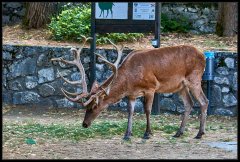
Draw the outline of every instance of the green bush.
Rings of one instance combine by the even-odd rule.
[[[68,8],[64,8],[61,12],[57,17],[52,17],[51,22],[48,26],[52,34],[52,39],[57,40],[65,40],[80,41],[81,39],[80,35],[85,35],[86,37],[90,36],[91,26],[91,10],[90,5],[82,5],[81,7],[77,6]],[[130,33],[126,34],[122,33],[106,33],[108,34],[101,35],[97,35],[97,44],[103,44],[107,43],[107,37],[115,42],[128,41],[132,41],[137,40],[143,37],[144,36],[143,34],[135,33]]]
[[[79,7],[80,6],[76,7],[73,7],[69,9],[63,10],[62,11],[57,17],[52,17],[51,22],[48,26],[52,34],[52,38],[55,40],[79,40],[81,34],[88,36],[89,36],[90,32],[90,25],[91,15],[91,11],[89,7],[85,6]]]
[[[166,14],[162,13],[161,16],[161,22],[162,32],[171,32],[186,33],[190,30],[192,25],[191,24],[186,17],[182,16],[177,18],[174,18],[170,19]]]

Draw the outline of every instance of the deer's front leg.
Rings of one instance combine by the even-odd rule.
[[[148,93],[150,94],[146,94],[145,97],[144,109],[146,116],[147,123],[146,128],[146,130],[143,137],[145,139],[149,139],[150,137],[151,134],[152,136],[150,121],[150,117],[153,101],[154,97],[154,93]]]
[[[132,119],[134,111],[135,102],[135,98],[133,99],[134,98],[129,98],[128,111],[128,122],[127,129],[125,135],[123,139],[126,140],[130,139],[131,135],[132,135]]]

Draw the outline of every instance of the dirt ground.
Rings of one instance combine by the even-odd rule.
[[[177,138],[175,142],[170,142],[162,137],[162,134],[155,132],[151,138],[147,140],[133,136],[131,142],[122,141],[122,136],[115,136],[109,139],[97,138],[77,141],[53,139],[47,139],[43,142],[40,142],[34,145],[29,145],[25,143],[19,145],[15,144],[9,145],[3,142],[3,159],[237,159],[237,152],[227,151],[223,149],[211,147],[206,144],[207,142],[220,141],[225,138],[237,142],[237,136],[236,129],[233,131],[229,130],[218,132],[207,131],[205,136],[201,140],[194,139],[197,132],[197,128],[184,140],[181,138]],[[3,123],[7,122],[14,123],[20,123],[29,120],[36,122],[45,124],[56,123],[75,123],[83,120],[84,110],[62,109],[64,110],[48,109],[41,111],[38,109],[22,107],[16,107],[9,109],[4,109],[3,116]],[[107,120],[111,120],[111,118],[126,118],[126,113],[104,112],[98,117]],[[236,118],[232,118],[227,121],[237,123]],[[218,118],[218,122],[223,122],[222,119],[227,117]]]
[[[188,33],[183,34],[177,33],[161,33],[160,40],[160,46],[162,47],[178,45],[192,45],[203,51],[214,50],[222,51],[226,51],[237,52],[237,36],[233,37],[219,37],[214,34],[195,35]],[[6,26],[2,27],[2,36],[3,44],[15,44],[28,45],[35,46],[33,45],[58,46],[73,46],[77,47],[81,44],[79,43],[68,41],[55,41],[50,39],[51,35],[48,30],[43,28],[41,29],[34,29],[26,30],[22,29],[21,25],[15,25],[13,26]],[[154,38],[154,35],[149,35],[136,42],[122,42],[125,48],[132,49],[146,49],[153,48],[151,44],[150,40]],[[108,43],[103,45],[97,45],[98,49],[104,48],[111,49],[114,47]],[[90,45],[86,45],[87,48]]]

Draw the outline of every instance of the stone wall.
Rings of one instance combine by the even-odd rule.
[[[217,17],[218,8],[217,7],[217,3],[209,3],[204,2],[200,3],[196,3],[190,2],[192,3],[171,2],[173,3],[162,3],[162,13],[164,13],[171,17],[178,18],[183,16],[187,18],[192,25],[193,29],[191,32],[196,34],[203,33],[213,33],[215,32],[215,28]],[[11,25],[20,22],[24,15],[26,10],[24,7],[23,2],[3,2],[2,5],[3,14],[2,19],[2,25]],[[81,5],[81,3],[73,2],[75,3],[69,3],[68,2],[69,6],[74,5]],[[57,5],[61,6],[67,3],[66,2],[62,2]]]
[[[25,14],[26,10],[24,6],[24,2],[2,2],[2,26],[7,25],[12,25],[18,23],[20,23],[21,22],[23,17]]]
[[[162,6],[161,12],[167,15],[171,18],[179,18],[184,17],[192,24],[192,28],[193,28],[190,32],[195,34],[206,33],[214,33],[217,19],[218,8],[217,3],[203,2],[193,3],[195,2],[187,3],[172,3],[168,2],[170,3],[163,3]]]
[[[64,83],[64,82],[57,73],[57,68],[62,75],[70,80],[79,80],[81,77],[76,67],[56,62],[50,62],[50,58],[63,56],[66,59],[72,59],[70,52],[70,48],[64,47],[52,47],[32,46],[10,45],[3,45],[2,84],[2,97],[3,103],[8,104],[32,106],[32,105],[42,107],[69,108],[67,107],[81,108],[81,106],[67,100],[62,94],[60,87],[62,87],[71,92],[80,92],[83,90],[79,87],[74,87]],[[212,81],[212,100],[211,104],[215,114],[226,115],[236,115],[237,113],[237,62],[237,53],[216,52],[215,71],[214,81]],[[167,112],[182,113],[184,110],[182,101],[177,94],[161,94],[161,99],[160,103],[162,112]],[[96,68],[97,68],[96,75],[98,81],[101,82],[111,75],[112,72],[108,66],[97,61]],[[81,55],[81,60],[86,71],[87,79],[88,84],[89,73],[90,53],[89,49],[83,49],[83,53]],[[112,62],[116,59],[115,50],[110,50],[98,49],[97,52],[103,55]],[[126,111],[128,99],[124,98],[120,102],[110,106],[109,109]],[[138,112],[143,112],[143,98],[138,98],[135,109]],[[193,113],[198,111],[199,107],[197,103],[195,104]],[[130,51],[131,50],[125,51],[122,60]],[[206,81],[203,81],[204,90],[206,91]]]

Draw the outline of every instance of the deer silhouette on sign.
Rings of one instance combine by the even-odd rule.
[[[111,13],[111,17],[113,17],[113,13],[112,8],[114,5],[114,3],[110,2],[99,2],[98,5],[101,11],[99,18],[100,16],[101,18],[101,14],[104,19],[104,10],[108,10],[107,11],[106,19],[108,17],[109,11],[109,9]]]

